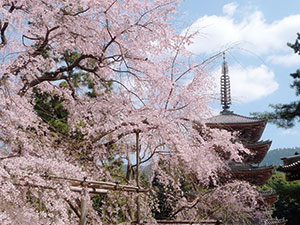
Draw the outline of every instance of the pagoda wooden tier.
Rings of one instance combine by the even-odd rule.
[[[157,220],[157,224],[174,225],[174,224],[181,225],[186,225],[184,224],[193,225],[219,225],[223,224],[222,221],[216,220],[210,220],[209,219],[205,220],[196,221],[190,220]]]
[[[219,115],[212,117],[208,119],[206,125],[211,128],[216,128],[223,129],[227,130],[231,132],[235,131],[239,132],[239,136],[240,140],[244,143],[254,143],[258,141],[261,137],[266,125],[267,121],[255,118],[243,116],[236,114],[230,111],[222,111]]]
[[[268,191],[262,191],[260,192],[264,200],[264,201],[269,207],[273,205],[278,199],[278,195],[277,195],[275,190],[270,190]]]
[[[248,117],[239,115],[227,110],[223,110],[219,115],[212,117],[208,119],[206,125],[211,128],[224,129],[230,132],[238,132],[238,137],[243,144],[245,148],[249,149],[252,154],[245,155],[244,153],[243,158],[244,156],[243,164],[236,164],[232,168],[232,173],[235,178],[247,181],[253,184],[258,185],[263,185],[269,179],[272,174],[274,170],[273,166],[265,167],[254,167],[250,164],[259,164],[263,160],[267,153],[271,145],[272,141],[259,141],[265,128],[267,122],[268,121],[252,117]]]
[[[243,146],[250,150],[252,154],[250,155],[245,155],[243,161],[248,164],[259,164],[262,162],[266,155],[272,143],[272,141],[269,140],[265,141],[261,141],[253,143],[247,143]]]
[[[263,225],[285,225],[287,221],[286,219],[282,218],[283,219],[273,218],[275,219],[266,220]]]
[[[236,164],[231,166],[231,172],[232,174],[236,179],[248,181],[250,183],[254,185],[264,185],[269,178],[270,178],[274,171],[274,167],[273,166],[269,166],[255,167],[251,165],[243,164]]]
[[[284,172],[286,175],[286,179],[287,181],[300,180],[300,155],[296,155],[296,156],[281,158],[282,161],[283,159],[284,165],[279,166],[278,170]]]

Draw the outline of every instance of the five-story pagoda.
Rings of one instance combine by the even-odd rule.
[[[221,104],[223,108],[219,115],[209,118],[206,124],[209,128],[225,129],[231,132],[237,132],[239,140],[240,140],[246,149],[250,150],[251,154],[245,155],[242,163],[233,162],[231,165],[232,176],[237,179],[247,181],[254,185],[264,185],[274,172],[274,166],[258,166],[262,161],[266,155],[272,143],[270,140],[264,141],[260,140],[267,122],[266,120],[239,115],[230,110],[231,101],[230,84],[230,79],[228,73],[228,66],[225,57],[225,53],[223,53],[223,57],[221,81]],[[266,192],[261,194],[268,205],[272,205],[277,200],[277,196],[275,192]]]

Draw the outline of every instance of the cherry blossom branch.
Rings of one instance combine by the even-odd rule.
[[[192,67],[191,67],[182,73],[175,81],[175,82],[179,81],[182,77],[188,73],[193,69],[197,68],[206,64],[210,62],[218,57],[223,54],[224,51],[228,51],[226,50],[223,51],[218,53],[206,59],[202,62],[201,63],[196,65]]]
[[[64,200],[67,202],[70,207],[74,212],[77,216],[79,218],[80,218],[80,214],[77,208],[73,205],[71,201],[65,198]]]
[[[127,73],[133,75],[137,80],[141,81],[140,77],[136,75],[136,74],[129,70],[120,70],[109,67],[111,70],[117,73]]]
[[[170,1],[170,2],[163,4],[157,6],[148,10],[141,15],[138,20],[137,23],[138,24],[142,19],[143,18],[148,14],[151,12],[152,12],[158,9],[169,5],[175,2],[176,1]]]
[[[75,13],[67,12],[66,10],[62,10],[64,14],[64,15],[71,16],[77,16],[86,12],[90,9],[90,7],[86,7],[88,8],[79,11]]]
[[[187,31],[184,36],[184,38],[183,36],[176,50],[175,56],[173,58],[171,68],[171,81],[173,81],[174,77],[174,73],[175,65],[177,58],[180,52],[181,48],[184,44],[184,40],[185,41],[187,37],[188,31]]]
[[[180,51],[178,48],[176,51],[176,53],[172,61],[171,72],[171,81],[173,81],[174,77],[174,71],[175,63]]]
[[[43,82],[48,81],[55,81],[63,79],[67,81],[69,77],[63,74],[65,72],[72,71],[74,68],[79,67],[81,61],[88,58],[96,59],[98,60],[95,56],[89,55],[82,55],[74,61],[71,65],[67,66],[60,67],[60,68],[53,72],[49,72],[44,75],[45,76],[39,77],[37,78],[28,83],[25,83],[25,84],[21,90],[19,91],[19,95],[22,96],[26,93],[27,90]]]
[[[117,1],[118,0],[114,0],[111,4],[110,6],[109,4],[109,6],[104,12],[105,15],[112,7]]]
[[[205,193],[201,196],[202,198],[199,197],[190,205],[183,206],[174,212],[171,217],[174,217],[175,216],[182,211],[186,209],[191,209],[197,206],[197,204],[201,202],[206,203],[206,201],[204,201],[203,197],[204,197],[213,191],[211,190]]]
[[[29,47],[25,44],[25,37],[27,39],[36,41],[41,40],[41,38],[31,37],[30,37],[26,35],[22,35],[22,43],[25,47]]]
[[[170,217],[172,218],[176,216],[177,214],[186,209],[191,209],[195,207],[200,202],[200,198],[196,198],[198,199],[194,201],[195,202],[190,205],[183,206],[174,212]]]
[[[165,145],[165,143],[162,143],[157,146],[155,148],[151,154],[147,159],[141,161],[140,164],[142,164],[148,161],[153,157],[156,152],[157,154],[156,150],[160,147]],[[137,164],[135,164],[131,166],[133,168],[137,166]]]
[[[173,109],[167,109],[168,112],[169,110],[169,112],[181,110],[187,107],[190,103],[187,103],[182,106],[177,108],[174,107]]]
[[[5,32],[9,24],[8,22],[4,22],[2,26],[2,22],[0,20],[0,38],[1,36],[0,48],[6,45],[7,44],[7,40],[6,37]],[[11,13],[16,9],[22,9],[22,6],[14,6],[16,5],[12,2],[10,6],[9,13]]]
[[[172,85],[172,87],[169,92],[168,97],[165,104],[165,109],[169,108],[168,107],[168,105],[174,90],[175,84],[177,82],[184,76],[190,72],[191,70],[199,67],[204,65],[220,56],[223,52],[219,52],[221,53],[218,53],[208,58],[202,62],[192,67],[190,67],[185,71],[178,77],[176,79]],[[172,77],[173,77],[172,73],[171,76]],[[177,57],[176,54],[175,57]]]
[[[21,96],[23,96],[27,91],[29,89],[43,82],[48,81],[55,81],[63,79],[67,80],[67,76],[66,76],[62,74],[58,76],[59,72],[55,73],[51,73],[48,75],[42,77],[38,77],[38,78],[34,80],[29,83],[25,83],[25,84],[22,89],[21,88],[18,94]],[[62,72],[66,72],[64,71],[62,70]]]
[[[186,33],[184,37],[181,41],[176,51],[176,53],[172,61],[171,70],[171,80],[173,83],[174,75],[174,70],[176,61],[178,56],[180,52],[180,47],[183,43],[186,37],[187,33]],[[170,91],[165,105],[165,109],[167,109],[169,102],[170,99],[173,92],[173,91],[175,84],[173,84],[172,83],[172,87]],[[176,84],[177,80],[175,80],[175,82]]]
[[[109,80],[113,82],[114,82],[120,85],[124,88],[130,93],[139,99],[139,100],[145,107],[145,104],[143,100],[135,93],[127,88],[123,83],[113,79]]]
[[[5,32],[8,26],[8,22],[5,22],[2,26],[2,22],[0,20],[0,28],[1,40],[0,47],[2,47],[7,44],[7,40],[5,34]]]
[[[104,13],[105,17],[106,29],[111,39],[103,48],[102,50],[103,54],[105,53],[109,46],[113,44],[114,42],[119,46],[121,54],[123,57],[123,52],[121,46],[116,40],[117,38],[128,31],[133,27],[135,26],[139,26],[147,29],[151,31],[153,31],[150,29],[146,26],[152,23],[143,24],[145,25],[139,23],[142,18],[143,17],[150,12],[162,6],[169,5],[167,4],[163,4],[165,5],[158,6],[154,9],[152,9],[146,12],[139,18],[137,22],[130,25],[125,29],[120,32],[118,33],[120,34],[114,35],[112,34],[109,27],[109,21],[107,18],[107,12],[112,6],[117,1],[114,1],[111,5]],[[126,57],[134,60],[149,60],[146,58],[147,59],[142,58],[129,56],[129,57],[125,55]]]
[[[58,26],[56,26],[50,29],[47,28],[46,34],[44,38],[42,39],[43,41],[34,52],[32,55],[32,56],[36,56],[41,54],[41,53],[48,44],[49,40],[49,37],[50,33],[54,31],[60,27]]]
[[[77,98],[75,88],[73,84],[70,79],[71,79],[71,72],[69,69],[68,73],[68,77],[66,79],[67,84],[68,82],[69,88],[70,88],[72,93],[72,97],[76,100]],[[64,54],[65,61],[67,65],[67,67],[70,67],[69,61],[67,60],[67,56]]]
[[[206,219],[211,218],[211,216],[221,210],[226,208],[227,207],[226,203],[225,205],[221,205],[212,210],[211,209],[209,213],[207,213]]]
[[[9,155],[4,157],[0,157],[0,160],[2,160],[10,158],[20,157],[22,155],[18,154],[14,154],[16,155]]]
[[[133,129],[129,131],[122,133],[117,136],[117,138],[113,139],[110,141],[103,144],[105,147],[109,147],[111,146],[119,140],[124,137],[131,134],[138,132],[145,132],[153,129],[157,129],[158,127],[158,125],[154,126],[151,126],[150,125],[146,119],[140,122],[150,126],[147,128],[147,130]],[[115,129],[108,131],[110,132],[105,132],[105,134],[101,135],[102,136],[95,139],[93,140],[96,142],[100,140],[100,139],[109,134],[112,133],[117,130],[122,126],[124,126],[128,125],[127,123],[123,123],[120,125],[115,127]],[[128,123],[132,126],[134,126],[137,124],[133,123]]]

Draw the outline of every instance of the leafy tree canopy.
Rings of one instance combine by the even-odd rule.
[[[261,118],[266,119],[280,127],[287,128],[294,127],[295,123],[300,121],[300,100],[299,100],[286,104],[281,104],[269,105],[275,110],[272,112],[257,113],[253,113],[251,114]],[[300,95],[300,69],[299,69],[294,73],[290,74],[290,76],[294,79],[291,85],[290,86],[295,89],[296,93],[296,97]],[[287,45],[293,49],[295,53],[296,54],[300,55],[300,46],[299,42],[300,40],[300,35],[298,32],[297,34],[297,38],[294,44],[288,43]]]
[[[276,191],[278,195],[278,200],[275,202],[274,209],[271,216],[279,218],[284,218],[288,220],[287,225],[295,225],[299,224],[300,220],[300,181],[286,182],[284,173],[277,173],[272,176],[264,187],[264,188],[268,189],[272,189]]]

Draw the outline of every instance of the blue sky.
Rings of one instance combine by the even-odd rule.
[[[271,111],[269,104],[284,103],[288,103],[296,99],[295,91],[289,87],[292,80],[289,74],[295,72],[297,68],[300,68],[300,56],[295,55],[292,49],[287,47],[286,43],[295,41],[296,33],[300,31],[300,2],[295,0],[257,0],[249,1],[243,0],[237,1],[215,0],[206,1],[196,0],[186,0],[180,7],[180,11],[184,14],[178,17],[177,21],[182,30],[188,29],[192,32],[196,30],[199,34],[195,36],[193,44],[189,46],[189,50],[196,54],[200,59],[210,56],[229,48],[227,55],[227,61],[229,65],[229,74],[231,78],[232,94],[233,105],[230,108],[236,113],[248,116],[250,112],[256,112]],[[269,139],[273,141],[271,149],[287,147],[300,147],[300,128],[299,123],[296,127],[287,130],[268,123],[263,136],[264,140]],[[221,59],[214,61],[212,68],[212,76],[216,76],[219,80]],[[217,102],[213,107],[218,110],[222,108]]]

